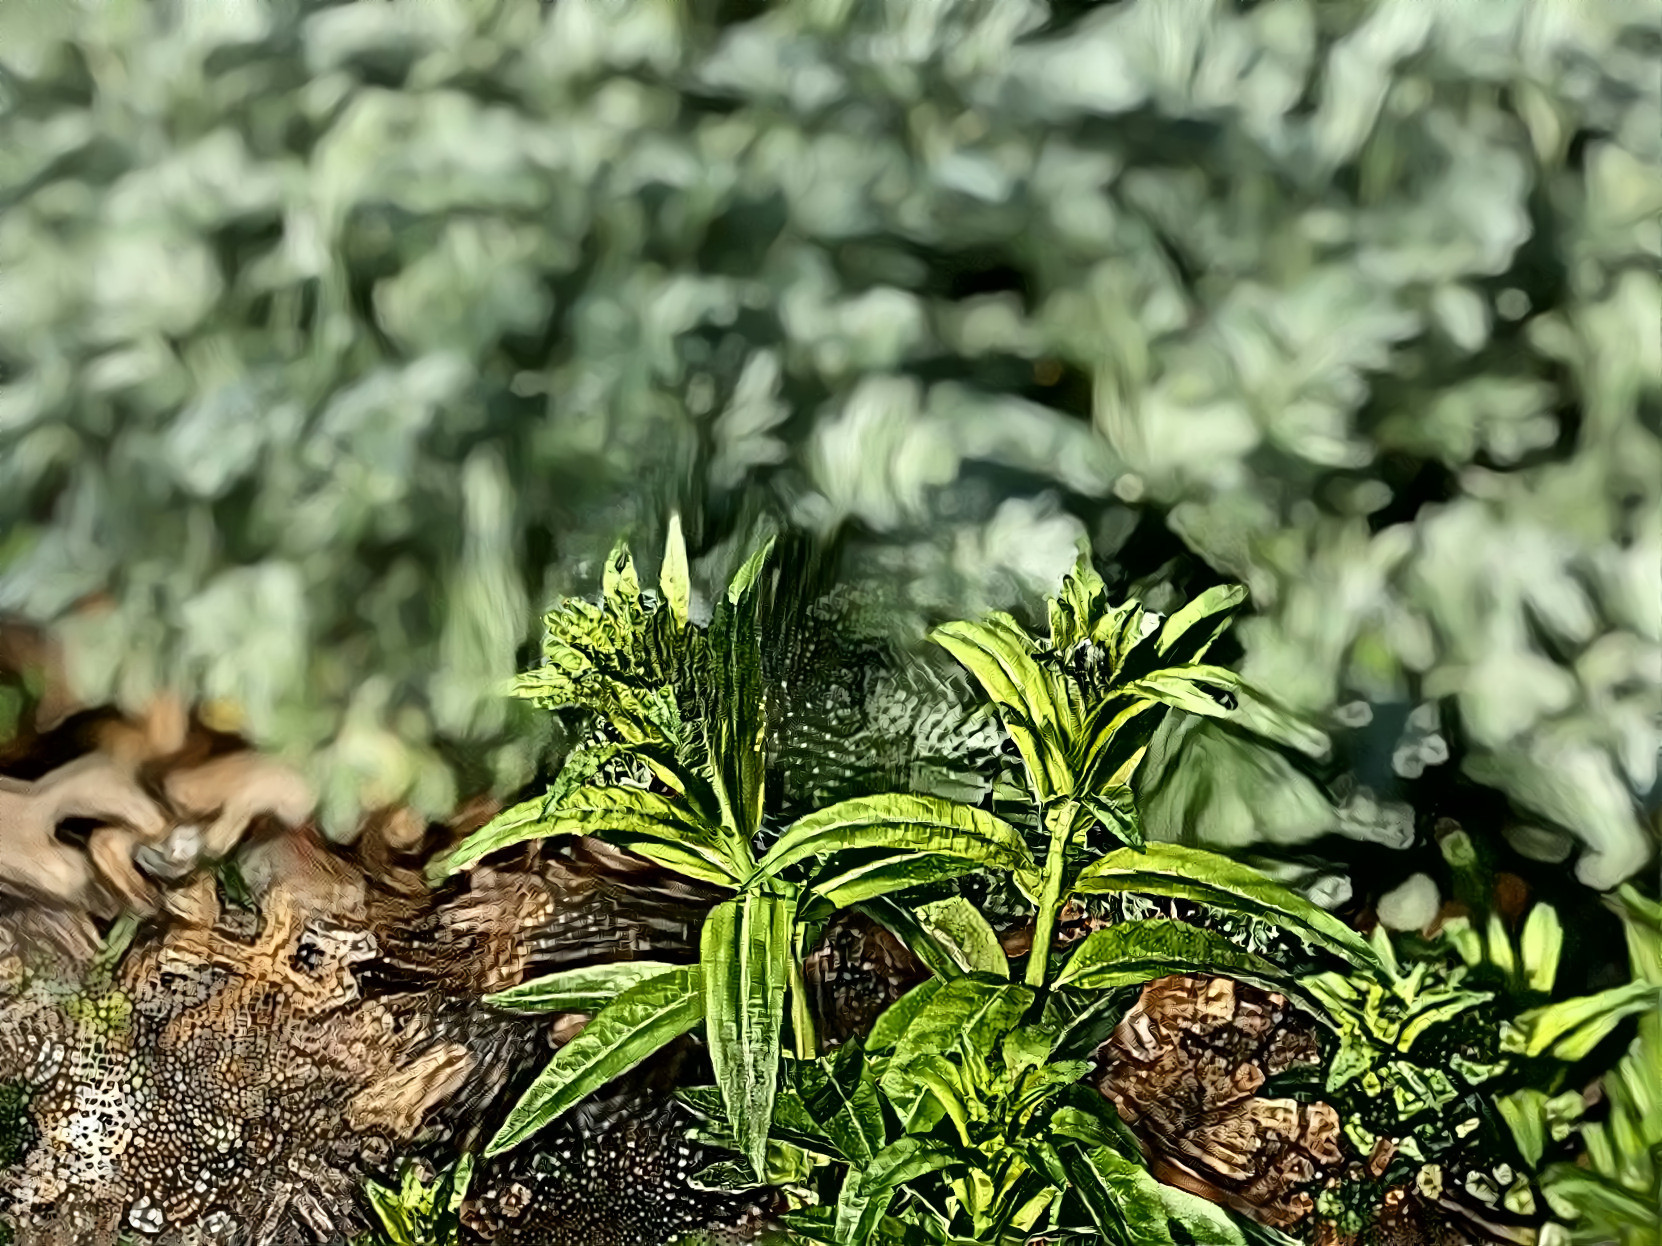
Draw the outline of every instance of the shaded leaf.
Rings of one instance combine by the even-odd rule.
[[[1096,1227],[1109,1241],[1125,1246],[1173,1246],[1159,1186],[1142,1166],[1105,1146],[1086,1151],[1068,1146],[1060,1153],[1074,1190],[1084,1204]]]
[[[808,1114],[851,1164],[864,1168],[885,1145],[885,1131],[876,1080],[861,1044],[857,1039],[844,1044],[831,1057],[799,1064],[796,1068],[797,1089]]]

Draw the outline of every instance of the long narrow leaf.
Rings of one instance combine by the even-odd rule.
[[[689,967],[647,980],[620,995],[613,1003],[599,1012],[579,1034],[558,1051],[524,1094],[486,1149],[487,1159],[516,1147],[601,1086],[628,1071],[669,1042],[696,1027],[704,1017],[702,976],[697,968]]]
[[[678,966],[660,961],[635,961],[583,967],[543,976],[486,996],[482,1002],[502,1010],[531,1013],[564,1012],[594,1012],[612,1002],[625,991],[649,979],[676,970]]]
[[[544,837],[539,830],[545,822],[549,798],[544,795],[514,805],[500,813],[450,854],[434,863],[428,870],[429,881],[437,882],[463,869],[492,852],[523,841]]]
[[[903,794],[887,794],[843,801],[803,817],[793,824],[768,852],[751,882],[778,875],[782,870],[813,857],[851,849],[882,848],[901,849],[928,856],[949,857],[1008,871],[1033,872],[1036,864],[1019,829],[984,810],[937,797]]]
[[[778,898],[749,893],[718,905],[707,918],[702,932],[701,953],[709,1052],[717,1086],[721,1089],[735,1135],[756,1172],[765,1171],[768,1135],[778,1089],[781,1032],[791,950],[791,902]]]
[[[1209,687],[1232,693],[1239,688],[1239,677],[1223,667],[1196,665],[1157,671],[1122,685],[1121,692],[1126,695],[1144,697],[1183,711],[1203,716],[1221,718],[1229,716],[1231,710],[1204,690]]]
[[[1056,979],[1055,985],[1099,989],[1136,985],[1153,979],[1180,974],[1195,974],[1236,977],[1270,984],[1270,989],[1280,990],[1287,976],[1272,963],[1238,946],[1217,932],[1168,918],[1125,921],[1093,932],[1076,949]]]
[[[1157,918],[1124,922],[1092,933],[1079,946],[1056,979],[1056,985],[1098,990],[1136,985],[1159,978],[1182,974],[1227,977],[1288,996],[1323,1021],[1332,1021],[1331,1010],[1290,975],[1271,962],[1236,945],[1221,934],[1172,919]]]
[[[618,786],[581,789],[540,821],[495,821],[470,837],[439,866],[444,874],[455,872],[504,847],[534,839],[579,835],[592,836],[631,850],[696,879],[731,887],[741,869],[724,851],[711,828],[694,817],[689,810],[666,796],[640,788]]]
[[[1016,718],[1005,717],[1006,727],[1043,799],[1059,794],[1065,782],[1065,767],[1045,740],[1076,734],[1077,723],[1065,724],[1076,730],[1064,730],[1063,714],[1072,715],[1059,682],[1041,667],[1032,655],[1030,640],[1012,618],[996,614],[981,623],[953,622],[938,628],[930,638],[948,650],[980,683],[991,700],[1002,710],[1018,711]]]
[[[976,869],[976,863],[962,858],[921,855],[914,851],[894,855],[879,855],[865,859],[857,859],[861,854],[840,854],[832,857],[811,885],[811,889],[838,908],[845,908],[907,889],[959,877]]]
[[[1553,1055],[1562,1060],[1575,1061],[1584,1058],[1627,1017],[1651,1011],[1662,1005],[1662,988],[1646,982],[1632,982],[1597,993],[1552,1004],[1527,1012],[1518,1018],[1518,1024],[1527,1037],[1526,1055],[1536,1056],[1551,1050]]]
[[[1377,954],[1367,941],[1328,913],[1253,868],[1208,851],[1175,844],[1150,843],[1143,852],[1125,848],[1110,853],[1083,869],[1072,887],[1079,894],[1106,894],[1127,892],[1191,900],[1254,916],[1277,924],[1383,979],[1387,976]]]
[[[1228,624],[1228,615],[1245,600],[1247,590],[1235,584],[1208,588],[1167,618],[1160,631],[1155,648],[1162,657],[1174,662],[1197,662],[1216,637]]]

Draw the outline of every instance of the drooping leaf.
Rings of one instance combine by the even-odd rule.
[[[1197,664],[1183,667],[1156,671],[1122,685],[1121,691],[1125,696],[1142,697],[1190,713],[1207,717],[1224,718],[1230,715],[1231,709],[1205,689],[1213,688],[1222,693],[1234,693],[1239,687],[1239,677],[1225,668]]]
[[[997,869],[1026,873],[1035,872],[1034,860],[1019,829],[984,810],[936,797],[904,794],[886,794],[843,801],[805,816],[789,827],[764,858],[751,882],[778,875],[783,869],[808,859],[850,849],[887,847],[929,856],[954,858]]]
[[[1385,972],[1377,953],[1365,940],[1333,916],[1255,869],[1212,852],[1176,844],[1150,843],[1142,853],[1130,848],[1113,851],[1083,869],[1072,887],[1079,894],[1133,893],[1191,900],[1270,921],[1342,957],[1352,965],[1383,977]]]
[[[484,997],[483,1003],[508,1011],[532,1013],[557,1012],[594,1012],[612,1002],[623,992],[647,980],[677,970],[678,966],[660,961],[633,961],[582,967],[539,977]]]
[[[833,854],[810,885],[812,890],[838,908],[847,908],[891,893],[959,877],[977,868],[976,863],[960,857],[942,857],[910,852],[888,856],[880,849],[873,853]]]
[[[1168,617],[1161,628],[1155,646],[1159,655],[1175,665],[1179,663],[1198,662],[1219,634],[1227,627],[1229,614],[1246,599],[1246,589],[1237,585],[1223,585],[1205,590]]]
[[[515,807],[474,834],[434,868],[439,878],[458,871],[505,847],[537,839],[582,835],[593,836],[624,847],[701,881],[731,886],[740,870],[723,849],[711,827],[697,820],[689,810],[664,795],[641,788],[616,786],[580,789],[559,807],[539,817],[530,817],[532,801]]]
[[[440,859],[428,868],[429,881],[436,883],[503,847],[539,837],[538,829],[543,825],[549,798],[545,795],[519,803],[504,810],[450,854]]]
[[[856,909],[891,933],[933,974],[942,979],[950,980],[964,973],[963,967],[948,948],[923,926],[915,910],[887,896],[858,905]]]
[[[485,1150],[489,1158],[519,1145],[591,1093],[631,1069],[666,1044],[696,1027],[704,1017],[704,990],[699,968],[688,967],[655,977],[628,990],[594,1016],[586,1027],[554,1055],[509,1114],[504,1124]]]
[[[717,1086],[721,1089],[732,1127],[744,1154],[758,1173],[765,1169],[767,1145],[777,1091],[784,1002],[790,972],[792,904],[785,899],[748,893],[713,908],[702,929],[701,952],[708,1046]]]

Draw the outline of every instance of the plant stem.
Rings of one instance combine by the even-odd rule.
[[[1048,817],[1050,837],[1044,865],[1042,890],[1040,894],[1033,941],[1025,976],[1026,985],[1037,988],[1044,987],[1047,975],[1048,959],[1061,906],[1061,894],[1066,865],[1066,848],[1071,835],[1077,807],[1073,799],[1068,799],[1053,809]]]

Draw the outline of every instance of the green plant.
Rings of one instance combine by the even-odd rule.
[[[1242,1232],[1222,1209],[1151,1179],[1133,1140],[1102,1096],[1078,1084],[1087,1062],[1056,1057],[1067,1030],[1052,1017],[1030,1020],[1038,992],[995,975],[975,974],[924,983],[881,1017],[864,1044],[856,1040],[813,1062],[793,1061],[773,1119],[777,1160],[767,1180],[792,1167],[811,1204],[787,1218],[798,1239],[847,1246],[871,1243],[952,1243],[1007,1246],[1041,1231],[1048,1240],[1107,1241],[1127,1246],[1173,1242],[1169,1221],[1182,1225],[1189,1241],[1241,1246]],[[723,1126],[721,1097],[711,1088],[683,1093],[706,1120],[700,1136],[715,1145],[734,1145]],[[754,1185],[758,1177],[741,1163],[719,1165],[694,1179]]]
[[[1401,956],[1382,926],[1371,939],[1388,972],[1386,982],[1326,972],[1303,982],[1337,1021],[1338,1033],[1321,1092],[1342,1111],[1347,1135],[1360,1154],[1376,1160],[1372,1173],[1326,1194],[1317,1208],[1353,1231],[1390,1185],[1412,1184],[1426,1196],[1469,1206],[1481,1216],[1496,1212],[1534,1219],[1545,1210],[1540,1197],[1561,1208],[1583,1180],[1603,1191],[1602,1205],[1619,1207],[1632,1197],[1605,1181],[1617,1170],[1635,1178],[1631,1107],[1616,1112],[1628,1159],[1591,1179],[1552,1157],[1567,1157],[1587,1102],[1578,1090],[1566,1088],[1571,1073],[1630,1016],[1655,1012],[1662,999],[1657,976],[1644,977],[1634,917],[1630,922],[1635,981],[1588,996],[1557,997],[1563,926],[1551,905],[1536,904],[1515,935],[1495,912],[1476,925],[1463,916],[1445,923],[1435,940]],[[1629,887],[1624,911],[1643,912],[1645,903]],[[1607,1142],[1589,1142],[1589,1152],[1611,1157]],[[1636,1068],[1614,1075],[1622,1093]],[[1641,1041],[1629,1060],[1645,1059]]]
[[[1137,605],[1112,609],[1085,552],[1049,606],[1050,636],[1036,642],[1009,616],[941,628],[936,637],[983,685],[1026,770],[1028,803],[1023,827],[965,803],[898,792],[846,800],[796,818],[758,853],[766,786],[766,707],[758,694],[767,548],[748,561],[704,629],[691,623],[681,554],[673,524],[656,601],[646,600],[626,552],[611,560],[600,607],[572,602],[550,617],[546,666],[522,678],[521,694],[591,712],[604,729],[574,753],[548,795],[505,812],[436,867],[446,874],[505,846],[550,836],[592,834],[735,893],[708,916],[697,965],[629,964],[578,969],[534,981],[492,997],[501,1006],[538,1010],[594,1010],[593,1020],[550,1061],[486,1151],[509,1148],[674,1037],[704,1025],[726,1127],[752,1175],[769,1175],[786,996],[798,1064],[816,1056],[800,960],[826,910],[859,904],[897,931],[947,984],[923,1031],[944,1037],[961,1019],[952,1010],[964,995],[991,1009],[975,1043],[1003,1041],[1040,997],[1097,993],[1175,972],[1222,972],[1299,993],[1285,972],[1213,932],[1168,919],[1133,920],[1092,934],[1051,974],[1055,918],[1072,896],[1132,893],[1189,899],[1275,922],[1362,968],[1376,967],[1374,950],[1334,918],[1253,870],[1203,850],[1143,842],[1129,782],[1161,715],[1170,708],[1216,716],[1229,711],[1206,690],[1241,691],[1230,672],[1199,662],[1242,593],[1213,590],[1161,623]],[[1013,1150],[1050,1117],[1032,1114],[1080,1076],[1082,1067],[1052,1061],[1041,1030],[1026,1028],[998,1073],[992,1047],[971,1046],[954,1069],[916,1037],[903,1041],[879,1084],[908,1131],[926,1099],[954,1122],[959,1152],[982,1154],[978,1175],[953,1178],[955,1205],[973,1232],[1000,1231],[1046,1205],[1030,1174],[1047,1172],[1053,1197],[1085,1180],[1107,1184],[1101,1215],[1120,1215],[1125,1154],[1090,1151],[1086,1169],[1035,1168]],[[1010,967],[984,918],[962,896],[902,907],[893,896],[978,869],[1007,873],[1036,909],[1036,931],[1022,987],[1009,984]],[[857,1172],[838,1205],[876,1209],[839,1211],[841,1233],[865,1232],[882,1219],[887,1197],[914,1178],[916,1140],[895,1139],[895,1168]],[[1126,845],[1101,855],[1086,840],[1098,825]],[[633,767],[634,782],[604,781],[608,769]]]
[[[460,1246],[462,1229],[459,1215],[472,1177],[473,1157],[466,1154],[431,1180],[425,1178],[420,1165],[407,1160],[401,1167],[399,1188],[391,1189],[374,1182],[366,1183],[365,1194],[379,1222],[379,1229],[359,1241],[358,1246]]]
[[[1649,988],[1649,1001],[1639,1008],[1637,1034],[1619,1063],[1602,1078],[1602,1093],[1608,1106],[1601,1120],[1582,1123],[1579,1132],[1587,1156],[1583,1165],[1560,1160],[1548,1166],[1542,1176],[1545,1199],[1557,1218],[1568,1225],[1572,1241],[1588,1244],[1618,1242],[1623,1246],[1650,1246],[1662,1230],[1662,906],[1630,886],[1624,886],[1612,900],[1625,926],[1634,985]],[[1551,1142],[1562,1140],[1580,1114],[1580,1095],[1569,1105],[1527,1088],[1516,1095],[1506,1118],[1520,1149],[1533,1160]],[[1613,1011],[1629,1012],[1625,999],[1600,1015],[1584,1017],[1580,1024],[1596,1026]],[[1542,1020],[1536,1020],[1536,1036],[1544,1032]]]

